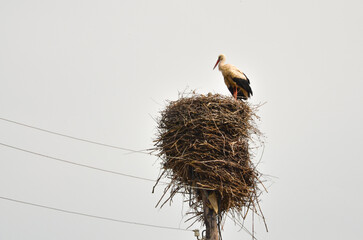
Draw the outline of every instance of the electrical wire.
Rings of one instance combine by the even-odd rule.
[[[150,155],[152,155],[151,152],[147,152],[150,150],[135,150],[127,148],[117,146],[104,143],[76,137],[53,131],[33,126],[23,123],[0,117],[0,120],[4,121],[18,125],[33,129],[60,136],[68,138],[75,140],[89,143],[101,146],[117,149],[126,151],[134,153],[140,153]]]
[[[14,149],[20,151],[35,155],[50,159],[69,164],[78,166],[95,170],[122,176],[141,180],[153,182],[157,182],[157,180],[141,177],[136,176],[119,172],[95,167],[83,164],[77,163],[67,160],[59,158],[54,157],[47,155],[35,152],[21,148],[13,146],[3,143],[0,142],[0,145],[6,147]],[[212,189],[202,187],[194,186],[187,186],[193,189],[197,189],[212,190]],[[158,181],[158,183],[165,184],[171,184],[166,182],[161,181]]]
[[[93,141],[64,134],[44,129],[33,126],[15,121],[8,119],[0,117],[0,121],[1,120],[18,125],[45,132],[56,135],[72,139],[89,143],[93,144],[121,150],[128,151],[132,153],[140,153],[150,155],[155,155],[148,150],[134,150],[130,149],[98,142]],[[12,146],[2,143],[0,145],[1,145],[21,151],[48,158],[51,159],[66,163],[80,166],[96,170],[110,173],[138,179],[149,181],[156,182],[155,180],[151,179],[144,178],[131,175],[104,169],[94,167],[82,164],[75,163],[70,161],[34,152],[20,148]],[[197,189],[212,190],[207,188],[195,186],[188,186],[193,189]],[[159,183],[166,184],[170,184],[168,183],[159,181]],[[176,157],[179,159],[183,159],[184,158]]]
[[[39,153],[31,151],[17,147],[6,144],[0,142],[0,145],[20,151],[47,158],[61,162],[74,165],[91,169],[95,170],[109,173],[123,176],[136,179],[153,182],[156,182],[156,180],[136,176],[119,172],[108,170],[103,169],[87,165],[83,164],[77,163],[70,161],[54,157]],[[167,184],[163,182],[159,182],[165,184]]]
[[[110,221],[128,224],[150,227],[156,228],[173,230],[186,231],[192,231],[192,230],[180,228],[164,226],[157,225],[151,224],[143,223],[128,221],[117,219],[106,217],[99,216],[95,215],[73,211],[57,208],[39,204],[29,202],[15,199],[6,197],[0,196],[0,200],[1,199],[9,201],[32,206],[56,211],[70,214],[93,218]]]

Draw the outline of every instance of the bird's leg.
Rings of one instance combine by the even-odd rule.
[[[236,101],[237,99],[237,88],[238,87],[234,88],[234,92],[233,95]]]

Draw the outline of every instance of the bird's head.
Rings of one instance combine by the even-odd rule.
[[[218,57],[217,61],[213,69],[214,70],[220,62],[220,61],[225,60],[225,55],[221,54],[218,56]]]

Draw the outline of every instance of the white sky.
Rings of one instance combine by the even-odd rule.
[[[181,1],[100,1],[96,0],[30,1],[0,1],[0,117],[75,136],[133,149],[151,148],[156,132],[154,119],[168,100],[176,100],[179,92],[188,87],[199,92],[229,94],[219,71],[211,71],[219,53],[225,53],[228,63],[234,64],[248,75],[254,94],[251,103],[268,102],[260,110],[260,128],[268,137],[260,171],[278,177],[262,198],[262,206],[270,231],[266,234],[262,221],[256,220],[257,239],[283,240],[288,239],[362,239],[363,192],[362,187],[362,108],[363,2],[359,0],[316,0],[294,1],[289,0]],[[154,207],[162,193],[162,187],[157,188],[156,194],[151,194],[152,183],[70,165],[0,146],[0,196],[111,218],[158,225],[184,228],[188,226],[182,217],[182,198],[176,198],[173,204],[160,210]],[[136,226],[72,215],[15,203],[0,199],[0,239],[68,239],[195,239],[193,233]],[[159,172],[159,165],[155,157],[139,154],[126,154],[122,151],[75,141],[0,121],[0,142],[29,150],[79,163],[147,178],[156,178]],[[251,239],[247,234],[227,220],[223,234],[224,239]]]

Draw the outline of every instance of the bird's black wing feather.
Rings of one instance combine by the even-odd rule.
[[[248,95],[249,96],[245,96],[248,97],[253,94],[252,90],[249,84],[249,80],[246,76],[247,79],[237,78],[233,78],[233,81],[240,87],[247,91]]]
[[[250,84],[250,80],[249,79],[244,72],[243,74],[245,77],[248,83],[249,84]]]

